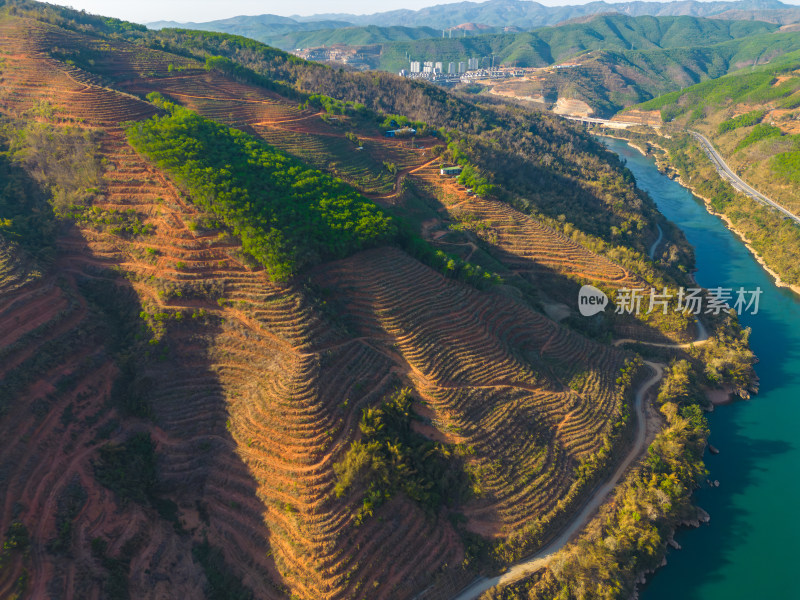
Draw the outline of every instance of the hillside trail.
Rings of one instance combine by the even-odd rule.
[[[580,510],[555,538],[536,553],[511,566],[504,573],[490,578],[482,577],[477,579],[465,589],[460,592],[453,600],[474,600],[488,590],[498,585],[502,586],[514,583],[548,565],[556,553],[569,543],[572,539],[591,519],[625,474],[630,466],[647,447],[647,407],[644,399],[649,390],[662,379],[665,364],[644,361],[655,373],[638,387],[635,398],[636,432],[633,445],[609,479],[598,487],[586,501]]]
[[[302,116],[285,119],[268,120],[255,123],[251,124],[254,126],[263,126],[268,127],[282,124],[287,123],[291,123],[300,121],[307,120],[314,117],[320,117],[326,114],[324,111],[321,111],[316,113],[308,114]]]
[[[649,342],[637,340],[629,338],[614,340],[611,344],[616,347],[628,343],[635,343],[652,347],[662,348],[683,349],[688,349],[696,346],[703,345],[709,342],[709,333],[700,319],[696,320],[697,332],[697,337],[694,341],[680,344],[671,343]]]
[[[209,96],[183,93],[171,91],[169,95],[186,98],[199,99],[203,99],[221,102],[236,102],[256,104],[273,105],[277,103],[273,100],[263,100],[248,98],[227,97]],[[316,113],[316,114],[305,117],[306,118],[323,113]]]
[[[651,388],[663,378],[665,364],[648,361],[644,361],[655,373],[637,388],[634,405],[636,419],[634,443],[609,479],[595,489],[579,511],[555,537],[536,553],[511,566],[502,574],[492,577],[479,577],[450,600],[475,600],[483,593],[496,586],[505,586],[520,580],[549,565],[555,554],[566,546],[590,521],[597,511],[624,476],[631,465],[647,449],[647,406],[644,399]],[[645,342],[629,339],[616,340],[613,345],[618,346],[623,343],[634,342],[657,347],[665,347],[682,349],[707,342],[709,338],[708,330],[698,318],[697,323],[697,340],[686,344],[666,344]]]
[[[305,131],[280,127],[284,124],[295,123],[324,115],[324,110],[320,112],[291,118],[253,123],[253,126],[263,126],[295,133],[304,133],[317,136],[345,139],[347,133],[335,132]],[[410,166],[396,173],[392,191],[385,194],[376,194],[365,192],[361,192],[364,197],[373,200],[387,200],[399,196],[403,181],[406,177],[430,166],[439,160],[440,156],[435,156],[422,164]],[[358,140],[382,144],[386,141],[384,137],[368,135],[360,135]],[[203,98],[199,96],[190,96],[186,97]]]
[[[655,254],[658,247],[663,239],[663,230],[659,224],[656,224],[659,233],[658,237],[651,246],[649,253],[649,258],[654,261]]]
[[[381,195],[362,193],[364,197],[374,200],[385,200],[396,197],[400,194],[400,190],[405,177],[431,165],[441,158],[437,156],[421,165],[417,166],[411,166],[398,172],[395,178],[392,191],[389,194]]]

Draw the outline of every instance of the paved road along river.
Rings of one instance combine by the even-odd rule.
[[[606,145],[626,159],[640,186],[649,192],[664,215],[682,228],[697,252],[697,282],[706,287],[754,288],[759,285],[763,291],[758,315],[743,315],[743,324],[752,328],[751,345],[761,361],[755,368],[761,380],[761,392],[752,399],[719,407],[710,417],[711,443],[720,450],[720,455],[705,455],[711,479],[720,480],[720,488],[701,488],[696,495],[698,504],[712,514],[710,523],[698,529],[681,531],[675,538],[684,549],[669,553],[667,566],[654,575],[641,594],[641,600],[749,600],[756,598],[787,600],[800,598],[796,550],[800,534],[800,519],[797,514],[800,499],[800,299],[792,291],[777,287],[742,243],[687,190],[659,173],[652,162],[620,140],[606,138]]]

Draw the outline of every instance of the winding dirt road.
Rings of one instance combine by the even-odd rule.
[[[700,319],[696,320],[697,332],[697,337],[694,341],[680,344],[672,343],[665,343],[649,342],[628,338],[614,340],[612,343],[613,346],[618,346],[629,343],[635,343],[655,347],[664,348],[687,349],[693,346],[702,345],[708,342],[709,336],[706,328]]]
[[[659,245],[663,239],[663,231],[660,225],[661,224],[657,224],[657,228],[659,233],[658,237],[652,245],[649,252],[649,256],[651,260],[654,260],[655,253]]]
[[[644,361],[655,373],[640,385],[635,398],[636,434],[633,445],[610,478],[594,491],[592,495],[564,529],[552,540],[535,554],[510,567],[505,573],[491,578],[480,577],[458,594],[453,600],[475,600],[484,592],[495,586],[511,584],[547,566],[555,553],[559,551],[587,524],[623,477],[630,466],[647,447],[646,406],[644,399],[649,390],[662,379],[664,364]]]

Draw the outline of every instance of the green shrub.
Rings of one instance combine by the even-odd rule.
[[[364,439],[352,443],[342,460],[333,465],[337,480],[335,491],[337,497],[358,493],[361,503],[356,522],[361,522],[390,497],[401,491],[432,513],[437,512],[442,505],[455,506],[466,496],[470,487],[463,467],[448,447],[428,439],[412,430],[411,422],[414,417],[411,407],[412,399],[410,391],[406,389],[396,393],[378,407],[365,409],[359,425]]]
[[[202,543],[193,545],[192,556],[199,562],[202,567],[208,583],[205,596],[207,600],[250,600],[254,597],[253,592],[240,581],[239,577],[232,573],[221,550],[209,544],[208,540],[204,539]]]
[[[124,505],[131,501],[142,504],[146,502],[153,496],[157,480],[156,473],[156,460],[155,447],[149,433],[140,433],[132,436],[121,445],[108,444],[98,449],[99,457],[93,465],[95,475],[102,484],[115,492]]]
[[[800,184],[800,151],[792,151],[776,154],[771,161],[773,170],[779,175],[794,183]]]
[[[329,114],[341,115],[350,114],[366,114],[366,108],[363,104],[346,101],[342,101],[323,94],[313,94],[308,97],[305,103],[301,104],[301,108],[315,107]]]
[[[781,129],[771,125],[761,123],[756,125],[748,135],[740,141],[735,150],[740,150],[762,140],[775,137],[780,137],[782,133]]]
[[[754,125],[760,122],[767,111],[761,110],[755,110],[724,121],[719,125],[718,130],[720,134],[740,128]]]

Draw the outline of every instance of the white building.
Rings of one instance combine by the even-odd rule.
[[[477,58],[472,58],[468,59],[468,66],[469,70],[477,70],[479,67],[479,59]]]
[[[452,74],[456,73],[455,68],[455,63],[453,62],[449,62],[448,65],[448,74]]]
[[[411,61],[410,65],[410,69],[411,73],[419,73],[420,71],[420,62],[418,61]]]
[[[460,74],[465,72],[466,70],[466,63],[462,61],[458,63],[458,73]]]
[[[444,72],[443,71],[443,63],[441,62],[436,62],[435,65],[435,72],[440,73]]]
[[[433,62],[429,61],[425,61],[423,64],[423,73],[432,73],[434,68]]]

